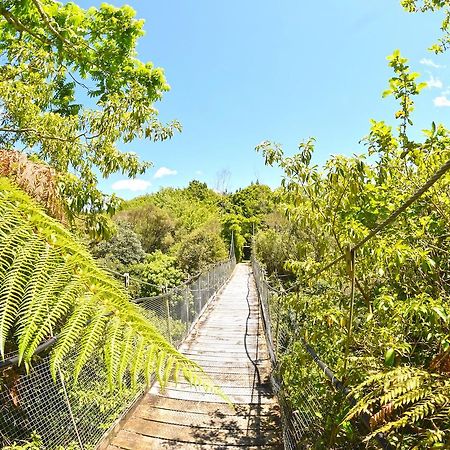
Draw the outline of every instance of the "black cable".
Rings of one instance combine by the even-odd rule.
[[[247,285],[247,290],[246,299],[248,307],[248,313],[246,321],[246,325],[244,339],[244,345],[247,356],[250,361],[254,367],[258,378],[258,384],[261,385],[261,378],[257,362],[253,360],[248,350],[247,343],[249,321],[251,317],[251,311],[250,298],[249,300],[250,294],[250,281],[252,273],[250,270],[248,274]],[[259,331],[259,319],[258,321],[258,333]],[[254,381],[253,383],[252,389],[254,389]],[[258,353],[258,347],[257,350]]]
[[[246,298],[248,309],[248,313],[246,321],[246,325],[244,339],[244,344],[245,350],[247,357],[250,361],[254,367],[254,371],[252,383],[251,398],[253,401],[253,394],[255,390],[255,382],[257,376],[257,383],[258,387],[257,392],[258,397],[257,408],[256,421],[255,421],[257,428],[257,436],[260,437],[261,427],[260,419],[261,411],[261,394],[260,390],[261,386],[261,378],[258,365],[257,363],[258,359],[259,345],[259,312],[258,315],[257,334],[256,347],[256,360],[253,360],[249,352],[247,344],[247,339],[249,332],[249,321],[251,317],[250,290],[250,281],[252,276],[252,272],[250,269],[248,273],[247,284],[247,291]],[[251,412],[249,408],[249,413],[247,425],[247,437],[248,435],[250,426]]]

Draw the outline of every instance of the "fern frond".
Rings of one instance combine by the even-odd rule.
[[[17,250],[17,254],[4,278],[0,288],[0,352],[3,357],[7,337],[18,315],[18,312],[23,298],[25,287],[28,281],[27,276],[33,267],[33,262],[37,254],[37,247],[39,243],[36,239],[30,238],[24,246]]]
[[[108,383],[111,390],[113,390],[114,382],[117,378],[118,368],[118,364],[120,357],[120,345],[123,333],[120,321],[118,317],[114,317],[109,321],[106,333],[106,341],[104,349],[105,351],[105,360],[108,376]]]
[[[155,361],[155,357],[157,353],[157,349],[156,345],[152,345],[148,348],[146,356],[145,370],[144,372],[147,385],[150,385],[152,381],[152,374],[154,373]]]
[[[130,371],[132,386],[135,386],[137,383],[139,375],[143,368],[143,361],[145,349],[145,342],[142,336],[137,336],[137,341],[134,352],[133,360],[131,366]]]
[[[19,352],[21,363],[28,366],[37,347],[51,336],[57,336],[57,341],[50,355],[51,373],[55,377],[59,367],[69,355],[75,354],[74,379],[78,378],[83,367],[97,349],[102,349],[109,383],[111,388],[122,383],[122,379],[130,374],[133,381],[143,372],[148,383],[155,373],[163,386],[171,376],[177,377],[180,372],[189,380],[197,385],[201,384],[209,389],[211,384],[200,367],[179,353],[157,330],[155,326],[145,315],[143,310],[131,302],[123,286],[101,269],[83,245],[75,239],[63,225],[50,217],[26,194],[12,185],[6,178],[0,177],[0,353],[4,356],[6,343]]]
[[[79,339],[82,334],[83,330],[87,325],[88,320],[95,311],[95,308],[90,297],[86,298],[80,299],[80,304],[75,307],[71,315],[63,327],[59,335],[57,344],[56,345],[52,352],[51,359],[51,371],[52,375],[56,380],[56,372],[58,367],[60,366],[64,359],[75,346],[74,345]]]
[[[118,371],[117,375],[119,383],[119,388],[122,388],[122,382],[125,371],[129,365],[132,357],[134,340],[134,334],[132,328],[127,326],[123,333],[123,337],[121,346],[120,351],[120,358],[118,364]]]
[[[164,351],[160,350],[158,353],[158,358],[157,356],[156,363],[155,372],[158,382],[162,388],[164,385],[163,372],[164,362],[167,356]]]
[[[49,276],[49,271],[57,270],[58,266],[61,262],[60,258],[55,258],[55,254],[51,250],[48,245],[43,245],[39,252],[33,272],[33,276],[28,280],[18,314],[18,325],[16,331],[19,343],[19,365],[29,341],[38,329],[41,323],[49,312],[48,298],[46,288]]]
[[[44,338],[54,335],[54,331],[59,320],[67,314],[71,307],[79,297],[83,291],[83,284],[78,278],[74,277],[71,279],[70,275],[66,274],[61,283],[61,289],[55,292],[60,294],[53,297],[46,297],[49,304],[49,312],[45,319],[28,344],[25,351],[24,360],[29,361],[40,343],[42,342]],[[33,326],[33,321],[29,319],[30,326]],[[58,284],[57,280],[55,284]]]
[[[418,448],[429,448],[426,443],[430,442],[434,444],[443,442],[450,437],[448,430],[450,407],[450,381],[446,376],[411,367],[398,367],[388,372],[380,373],[370,377],[352,391],[360,400],[349,412],[344,420],[348,420],[360,414],[372,412],[371,425],[373,427],[372,431],[364,440],[368,441],[374,439],[377,434],[382,433],[388,436],[392,433],[402,433],[403,428],[414,426],[419,430],[417,440],[419,444]],[[365,395],[360,395],[365,391]]]
[[[76,383],[83,367],[89,359],[96,349],[98,345],[104,336],[104,330],[108,319],[101,308],[91,320],[83,332],[83,336],[80,343],[80,348],[75,361],[73,372],[74,382]]]

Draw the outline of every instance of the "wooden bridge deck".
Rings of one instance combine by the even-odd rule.
[[[185,383],[170,384],[163,394],[156,385],[145,395],[121,425],[120,429],[109,441],[108,450],[129,449],[281,449],[279,406],[271,393],[269,381],[270,363],[260,319],[256,289],[250,266],[246,264],[238,264],[231,279],[216,299],[212,302],[188,340],[181,347],[181,352],[201,365],[217,385],[221,387],[235,405],[235,411],[221,398],[211,393],[206,393]],[[250,304],[251,317],[247,320],[249,311],[247,297]],[[261,379],[260,383],[254,362],[258,368]]]

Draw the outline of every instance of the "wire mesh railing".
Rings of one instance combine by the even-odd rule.
[[[298,448],[306,433],[318,430],[317,415],[320,411],[320,407],[317,403],[313,385],[305,386],[300,393],[303,397],[301,404],[302,408],[292,409],[292,402],[285,388],[279,369],[279,363],[284,353],[289,350],[290,343],[296,341],[289,324],[290,318],[285,316],[285,312],[280,306],[281,297],[276,292],[272,291],[270,286],[266,279],[264,270],[253,256],[252,261],[253,272],[259,296],[263,324],[269,353],[273,369],[272,376],[272,387],[277,396],[280,407],[283,432],[283,441],[285,450],[294,450]]]
[[[356,275],[356,252],[377,235],[393,224],[397,218],[420,198],[439,180],[450,170],[450,160],[448,160],[418,189],[359,241],[344,248],[339,247],[341,253],[328,263],[323,265],[320,269],[290,285],[289,289],[275,289],[267,282],[264,271],[255,258],[255,251],[252,256],[253,270],[258,290],[268,346],[274,369],[273,382],[282,411],[284,445],[286,449],[312,448],[311,442],[315,442],[314,448],[329,448],[333,445],[317,444],[325,426],[330,426],[326,419],[337,413],[343,401],[348,401],[352,407],[356,402],[349,394],[350,390],[335,376],[326,363],[322,361],[311,346],[306,342],[302,333],[303,324],[292,308],[282,304],[289,296],[300,291],[309,282],[341,262],[346,262],[346,270],[350,283],[347,331],[346,336],[336,345],[345,347],[342,374],[347,375],[349,359],[356,356],[349,353],[353,335],[355,293],[356,287],[361,291]],[[286,374],[280,377],[280,361],[288,354],[297,355],[302,364],[296,367],[296,381],[301,380],[301,386],[289,386],[289,382],[285,383]],[[378,432],[375,436],[379,448],[388,449],[393,448],[383,434]],[[367,429],[371,429],[367,410],[360,418],[362,425]],[[350,444],[353,449],[368,448],[366,443],[361,439]],[[334,396],[330,394],[330,384],[336,389]],[[334,416],[334,426],[336,431],[338,425]],[[371,304],[367,305],[371,312]]]
[[[39,448],[48,449],[93,449],[113,424],[132,406],[134,402],[146,389],[144,378],[140,378],[137,383],[132,383],[130,377],[125,376],[122,389],[111,392],[108,384],[106,370],[100,350],[84,367],[75,385],[73,381],[73,365],[76,357],[68,358],[59,371],[55,381],[50,373],[48,351],[35,356],[35,363],[29,372],[13,363],[8,366],[3,365],[0,383],[0,442],[3,447],[30,441],[32,435],[39,436]],[[210,300],[231,275],[235,265],[234,257],[209,268],[206,272],[199,274],[184,284],[171,289],[158,296],[142,298],[135,300],[145,315],[164,336],[176,347],[182,343],[207,306]]]
[[[330,448],[324,441],[319,445],[320,440],[326,440],[325,432],[335,420],[343,401],[352,404],[353,399],[348,395],[350,391],[335,375],[325,362],[321,360],[314,350],[304,339],[301,332],[302,328],[301,320],[293,310],[287,307],[284,303],[288,295],[271,287],[266,278],[265,272],[258,261],[253,257],[252,265],[259,296],[264,327],[273,369],[272,378],[272,384],[280,405],[283,430],[283,441],[285,450],[295,450],[311,448]],[[300,364],[296,365],[295,382],[291,385],[288,372],[281,375],[284,358],[295,354]],[[385,449],[391,447],[381,434],[378,438],[379,447]],[[364,443],[351,442],[352,449],[367,448]]]

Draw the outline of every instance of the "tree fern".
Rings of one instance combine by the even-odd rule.
[[[57,321],[52,313],[56,310],[64,314],[71,307],[69,302],[63,302],[67,294],[64,290],[65,287],[73,288],[68,272],[68,268],[66,264],[60,264],[55,270],[53,275],[49,281],[34,296],[29,303],[29,306],[24,311],[20,320],[19,327],[23,331],[20,333],[19,346],[19,354],[21,359],[25,353],[29,357],[34,353],[37,347],[44,337],[52,334],[52,327]],[[35,319],[41,317],[43,313],[47,313],[47,317],[44,323]],[[59,308],[53,308],[56,297],[62,303]]]
[[[450,436],[449,428],[450,420],[450,380],[447,374],[432,373],[422,369],[407,367],[399,367],[388,372],[377,374],[367,379],[351,392],[359,399],[357,403],[350,411],[344,420],[348,420],[363,413],[371,414],[370,424],[372,429],[365,440],[373,439],[378,433],[400,436],[405,428],[414,429],[416,435],[417,449],[427,449],[438,443],[448,443]]]
[[[177,352],[145,317],[144,311],[130,301],[122,286],[97,265],[87,250],[59,223],[50,217],[26,194],[14,186],[5,178],[0,178],[0,353],[4,357],[6,348],[19,351],[21,364],[32,364],[34,353],[38,345],[53,335],[59,336],[55,346],[51,351],[51,372],[56,375],[58,366],[62,364],[69,355],[75,354],[74,374],[76,379],[86,362],[93,356],[103,355],[110,385],[120,385],[125,373],[130,371],[135,381],[143,373],[149,381],[155,371],[163,386],[175,370],[196,383],[206,379],[200,367]]]
[[[77,358],[75,362],[75,368],[73,376],[75,381],[76,382],[83,366],[87,363],[94,351],[101,342],[106,323],[108,319],[104,311],[101,307],[91,319],[87,327],[80,344],[80,349],[78,352]]]
[[[49,312],[46,318],[42,322],[40,314],[35,314],[33,323],[35,323],[41,328],[34,333],[31,333],[32,337],[28,345],[25,350],[25,359],[26,361],[30,360],[36,349],[45,337],[51,336],[56,326],[68,313],[71,307],[76,301],[82,293],[84,286],[79,278],[75,277],[71,279],[69,273],[69,278],[63,280],[61,290],[56,292],[60,295],[54,295],[48,303],[49,308]]]
[[[130,326],[126,326],[123,335],[120,351],[120,357],[118,365],[118,372],[117,376],[119,381],[119,386],[121,386],[121,382],[124,374],[132,359],[133,353],[134,342],[135,334]]]

